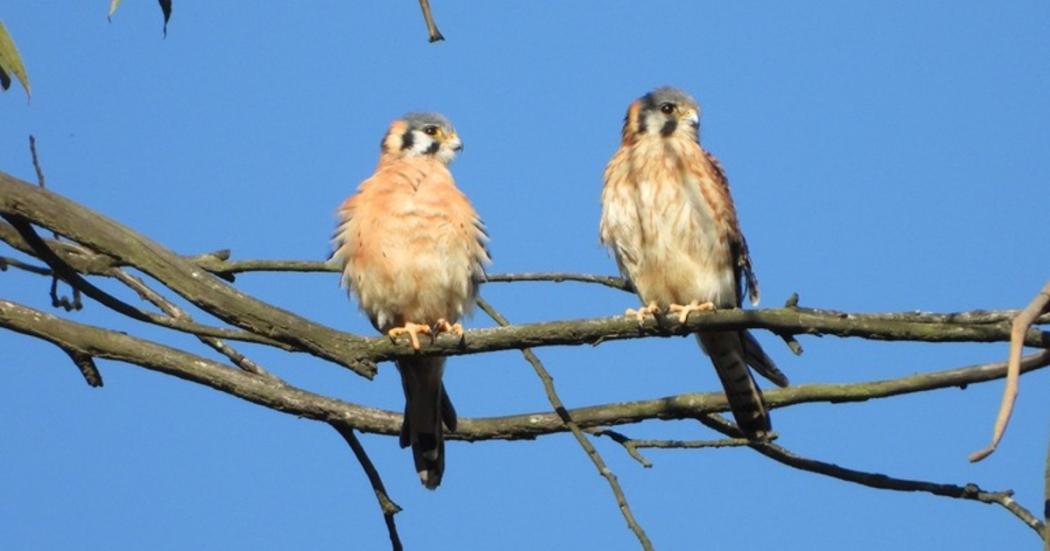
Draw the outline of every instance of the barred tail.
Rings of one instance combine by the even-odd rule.
[[[772,429],[767,407],[763,397],[748,367],[748,355],[745,351],[745,341],[748,337],[745,332],[731,331],[729,332],[704,332],[696,335],[701,346],[710,357],[723,386],[732,412],[737,424],[746,436],[752,440],[766,440]],[[752,340],[747,343],[748,347],[758,344]],[[748,350],[753,358],[753,350]]]

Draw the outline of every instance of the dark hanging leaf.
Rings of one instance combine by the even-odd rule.
[[[163,29],[165,38],[167,34],[167,26],[170,19],[172,8],[172,4],[171,0],[158,0],[163,13],[164,19],[164,27]]]
[[[10,88],[11,81],[9,75],[0,67],[0,89],[5,91]]]

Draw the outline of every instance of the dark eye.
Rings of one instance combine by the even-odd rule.
[[[665,103],[660,106],[661,112],[665,114],[669,114],[673,113],[675,109],[675,105],[671,103]]]
[[[436,135],[438,130],[436,126],[427,126],[423,129],[425,134],[432,136]]]

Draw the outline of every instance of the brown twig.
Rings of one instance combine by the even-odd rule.
[[[344,439],[350,447],[366,475],[374,491],[386,524],[393,551],[403,551],[394,516],[403,509],[389,497],[378,471],[351,427],[343,423],[333,421],[329,423]]]
[[[646,468],[652,468],[652,463],[637,450],[644,448],[677,449],[689,449],[735,447],[746,446],[751,442],[745,438],[729,438],[714,440],[675,440],[653,439],[634,439],[614,430],[606,428],[593,428],[586,431],[592,434],[607,437],[622,445],[629,455]],[[770,439],[776,438],[776,435],[771,435]]]
[[[140,279],[131,275],[118,267],[111,271],[113,277],[125,284],[145,300],[151,303],[173,319],[192,322],[192,317],[176,305],[162,296],[147,285]],[[247,372],[272,379],[276,377],[220,339],[215,337],[197,335],[198,339],[205,344],[228,358],[237,366]]]
[[[83,307],[80,289],[71,285],[73,293],[72,298],[58,295],[58,284],[59,278],[53,273],[49,291],[53,307],[60,307],[67,311],[79,310]],[[29,141],[32,163],[36,174],[38,187],[46,188],[46,179],[40,162],[36,145],[35,135],[29,134]],[[58,241],[60,238],[57,232],[52,232],[53,239]]]
[[[1010,342],[1008,362],[1007,380],[995,424],[991,443],[983,449],[973,453],[968,457],[971,462],[980,461],[995,451],[1008,425],[1018,391],[1021,355],[1027,333],[1034,321],[1050,307],[1050,282],[1049,280],[1028,305],[1013,321],[1010,334]]]
[[[1044,551],[1050,551],[1050,444],[1048,444],[1047,456],[1044,477]]]
[[[633,292],[633,287],[629,281],[620,277],[564,272],[526,272],[522,273],[488,274],[485,282],[495,283],[500,282],[571,282],[592,283],[623,291]]]
[[[552,378],[539,359],[529,348],[521,348],[522,354],[531,365],[544,386],[548,400],[563,423],[569,430],[594,464],[600,475],[606,479],[615,497],[616,501],[629,528],[638,539],[642,548],[648,551],[654,550],[652,544],[641,525],[637,522],[614,472],[607,466],[599,453],[574,420],[556,392]],[[488,316],[502,326],[508,326],[510,322],[483,299],[478,296],[477,304]]]
[[[74,349],[64,349],[70,358],[77,367],[80,372],[90,387],[103,387],[103,381],[101,375],[91,355]]]
[[[838,465],[800,456],[776,444],[754,442],[749,445],[763,455],[785,465],[798,469],[873,488],[909,492],[924,492],[940,496],[977,501],[982,503],[999,505],[1019,519],[1041,536],[1045,526],[1031,512],[1012,499],[1012,491],[988,492],[971,483],[962,486],[917,480],[895,478],[883,474],[866,472],[842,467]],[[699,417],[700,422],[722,434],[733,437],[742,436],[735,425],[717,415],[712,414]]]
[[[0,271],[6,271],[7,267],[12,267],[31,273],[39,275],[50,276],[53,272],[48,268],[26,263],[14,258],[2,256],[0,256]]]
[[[428,0],[419,0],[419,2],[428,32],[428,38],[431,43],[444,40],[443,36],[438,29],[432,15],[431,8]]]

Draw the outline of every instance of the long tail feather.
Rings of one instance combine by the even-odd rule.
[[[766,440],[772,429],[767,407],[761,392],[747,365],[748,355],[745,351],[746,338],[742,332],[708,332],[697,334],[697,338],[704,350],[710,357],[725,391],[732,412],[737,424],[748,438],[754,440]]]
[[[399,441],[402,447],[411,446],[416,470],[423,485],[430,490],[440,486],[444,470],[444,451],[443,424],[454,430],[456,425],[456,414],[441,381],[445,359],[438,357],[404,359],[396,362],[401,373],[406,402],[404,420]]]

